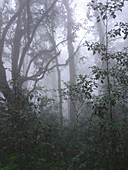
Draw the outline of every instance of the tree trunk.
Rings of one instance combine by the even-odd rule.
[[[68,53],[70,61],[69,62],[69,67],[70,81],[69,79],[70,84],[75,84],[75,78],[76,72],[75,67],[74,54],[73,39],[73,34],[72,30],[73,22],[72,16],[71,9],[69,6],[69,0],[63,0],[63,2],[67,12],[67,32],[68,48]],[[75,110],[73,101],[70,100],[69,105],[69,119],[72,124],[74,124],[76,120]]]
[[[62,98],[61,89],[62,91],[61,84],[61,71],[60,71],[58,58],[56,57],[55,61],[56,63],[56,67],[58,79],[58,83],[59,97],[59,105],[60,117],[60,121],[63,126],[63,119],[62,104]],[[49,36],[52,43],[55,54],[57,54],[56,42],[55,41],[54,30],[52,27],[52,36],[50,33]]]
[[[61,88],[62,90],[61,85],[61,74],[58,64],[59,66],[58,58],[56,58],[56,63],[57,67],[55,68],[57,68],[58,82],[59,98],[59,104],[60,118],[61,123],[63,126],[63,118],[62,105],[62,99]]]

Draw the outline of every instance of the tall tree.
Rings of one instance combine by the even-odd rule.
[[[122,11],[122,7],[124,6],[124,1],[111,1],[107,0],[102,3],[96,1],[92,1],[92,4],[91,4],[97,15],[97,22],[102,22],[104,26],[104,29],[103,29],[102,24],[98,24],[100,32],[99,32],[100,42],[95,42],[88,46],[93,52],[93,54],[96,54],[96,52],[100,54],[103,61],[100,67],[96,66],[93,67],[93,74],[98,73],[94,76],[96,80],[100,80],[103,85],[103,93],[100,95],[103,95],[103,105],[102,107],[105,111],[108,118],[112,121],[114,116],[113,115],[113,109],[115,105],[114,101],[116,97],[117,94],[117,96],[119,95],[117,91],[113,91],[117,88],[116,83],[120,81],[119,80],[115,80],[114,73],[116,68],[120,68],[118,56],[115,55],[111,49],[111,45],[113,45],[110,43],[112,39],[118,36],[121,36],[121,31],[124,35],[125,33],[124,39],[128,38],[124,30],[127,30],[127,24],[123,23],[124,24],[119,24],[119,28],[115,30],[116,26],[116,24],[112,30],[109,26],[110,22],[112,26],[112,24],[111,20],[116,18],[117,14],[115,13],[118,11]],[[117,52],[117,54],[120,53],[123,55],[127,55],[121,52]],[[123,70],[124,77],[125,77],[126,69],[125,71]],[[104,30],[102,33],[100,31]],[[117,56],[115,58],[112,56]],[[125,52],[125,49],[121,50],[123,51],[124,50]],[[114,58],[115,60],[112,59]],[[114,61],[113,63],[111,62]]]
[[[72,30],[74,22],[73,20],[72,11],[72,10],[70,6],[69,0],[63,0],[64,5],[67,13],[67,44],[69,59],[69,72],[70,76],[69,80],[70,84],[75,84],[75,78],[76,74],[75,65],[74,54],[73,39],[74,41],[73,32],[73,28]],[[70,122],[74,124],[76,119],[75,111],[74,102],[70,100],[69,107],[69,118]]]
[[[21,0],[23,1],[16,1],[16,8],[12,10],[8,18],[5,16],[6,14],[3,9],[2,17],[3,21],[3,25],[1,30],[0,45],[0,90],[4,96],[8,101],[11,100],[14,95],[13,90],[16,92],[19,85],[22,87],[23,83],[30,80],[34,81],[36,83],[42,78],[43,78],[52,60],[56,58],[59,54],[60,53],[54,54],[54,53],[52,49],[48,48],[49,49],[38,47],[37,48],[37,43],[42,37],[45,33],[45,30],[42,31],[43,35],[39,36],[38,30],[42,27],[43,23],[48,16],[55,14],[52,10],[57,0],[51,1],[48,8],[47,5],[47,1],[42,1],[38,2],[33,0],[25,0],[27,1]],[[9,83],[7,79],[7,74],[5,65],[5,61],[3,60],[4,56],[8,56],[10,58],[11,62],[11,68],[10,68],[12,80],[13,80],[12,87]],[[23,69],[23,64],[26,57],[27,57],[29,58],[29,62],[27,66],[26,73],[24,74],[22,73]],[[6,1],[4,6],[5,10],[9,13],[7,6],[8,1]],[[40,64],[43,64],[42,65],[41,69],[37,64],[37,60],[41,59]],[[35,68],[33,74],[30,74],[30,70],[32,67]]]

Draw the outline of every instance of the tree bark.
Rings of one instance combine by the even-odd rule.
[[[71,85],[74,84],[75,84],[75,78],[76,72],[75,67],[74,54],[73,39],[73,31],[72,33],[73,22],[71,8],[69,6],[69,0],[63,0],[64,5],[67,12],[67,33],[68,49],[68,54],[70,59],[69,64],[69,69],[70,79],[69,81]],[[70,123],[75,124],[76,118],[74,105],[73,101],[70,100],[69,107],[69,117]]]
[[[32,32],[31,33],[31,37],[27,31],[28,40],[27,43],[23,43],[24,47],[22,51],[22,55],[21,52],[20,53],[22,47],[21,44],[21,40],[26,34],[26,27],[22,28],[25,21],[24,20],[22,16],[22,13],[26,11],[24,10],[27,6],[28,5],[26,0],[24,2],[24,0],[18,2],[18,8],[17,10],[7,23],[4,28],[2,32],[0,27],[0,31],[0,74],[0,90],[3,94],[4,96],[7,100],[11,100],[13,98],[10,96],[14,96],[15,99],[15,97],[12,91],[16,90],[14,88],[18,88],[15,85],[20,85],[20,81],[22,83],[21,85],[30,78],[28,77],[24,77],[24,74],[23,77],[21,73],[22,71],[24,58],[26,57],[26,53],[27,53],[32,42],[36,32],[42,21],[49,13],[53,8],[55,4],[58,0],[54,0],[50,7],[46,10],[40,18],[37,18],[37,20],[36,24],[35,24]],[[9,29],[12,27],[13,23],[17,24],[16,25],[16,29],[15,26],[13,31],[15,32],[13,41],[12,42],[12,46],[13,48],[11,52],[10,56],[12,56],[11,61],[12,65],[10,69],[12,74],[12,78],[14,82],[15,80],[16,80],[16,84],[14,83],[14,86],[12,89],[7,79],[6,70],[6,69],[3,63],[3,54],[5,49],[4,49],[6,42],[6,37],[7,39]],[[2,21],[2,16],[0,13],[0,18]],[[46,69],[48,68],[49,62],[48,63]],[[43,78],[44,73],[41,74],[43,74],[42,76]]]

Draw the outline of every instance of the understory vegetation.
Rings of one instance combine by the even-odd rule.
[[[39,170],[85,170],[101,170],[112,170],[126,170],[128,166],[128,149],[127,145],[128,141],[128,124],[126,115],[127,115],[128,108],[124,104],[119,101],[115,101],[116,103],[113,109],[113,114],[118,115],[118,119],[113,116],[113,120],[111,120],[104,111],[108,109],[104,106],[108,104],[106,96],[100,99],[98,98],[94,99],[97,101],[92,100],[90,102],[83,106],[84,108],[81,115],[74,126],[68,124],[67,120],[63,120],[63,127],[60,121],[57,111],[57,107],[50,106],[51,110],[45,109],[46,105],[50,102],[50,99],[45,98],[45,105],[35,106],[30,103],[23,101],[22,106],[17,104],[13,104],[12,103],[10,107],[5,101],[1,101],[0,134],[0,144],[1,148],[0,153],[0,169],[3,170]],[[43,107],[45,111],[42,114],[41,111]],[[37,106],[39,111],[34,110]],[[43,96],[40,100],[44,101]],[[81,95],[80,90],[78,94]],[[101,105],[98,106],[97,102]],[[85,101],[85,98],[81,99]],[[85,91],[86,97],[87,95]],[[122,113],[124,116],[123,118]]]
[[[67,84],[61,93],[64,100],[65,99],[71,100],[74,105],[75,109],[76,120],[74,124],[63,118],[63,123],[60,118],[58,106],[54,99],[51,99],[46,96],[42,96],[40,93],[36,94],[30,94],[26,91],[22,90],[17,87],[17,91],[15,92],[15,98],[8,102],[2,98],[0,104],[0,144],[1,148],[0,153],[0,169],[3,170],[68,170],[109,170],[126,170],[128,166],[128,119],[127,115],[128,111],[127,98],[128,91],[127,90],[127,72],[128,54],[126,50],[119,55],[123,57],[118,58],[119,53],[110,55],[109,56],[111,60],[114,56],[115,63],[107,72],[106,69],[101,69],[95,66],[92,69],[93,76],[81,75],[77,76],[77,83],[73,85]],[[100,87],[98,84],[102,85],[103,92],[97,92]],[[109,84],[105,80],[109,75]]]

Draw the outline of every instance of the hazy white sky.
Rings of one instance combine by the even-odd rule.
[[[0,0],[0,9],[3,5],[4,0]]]

